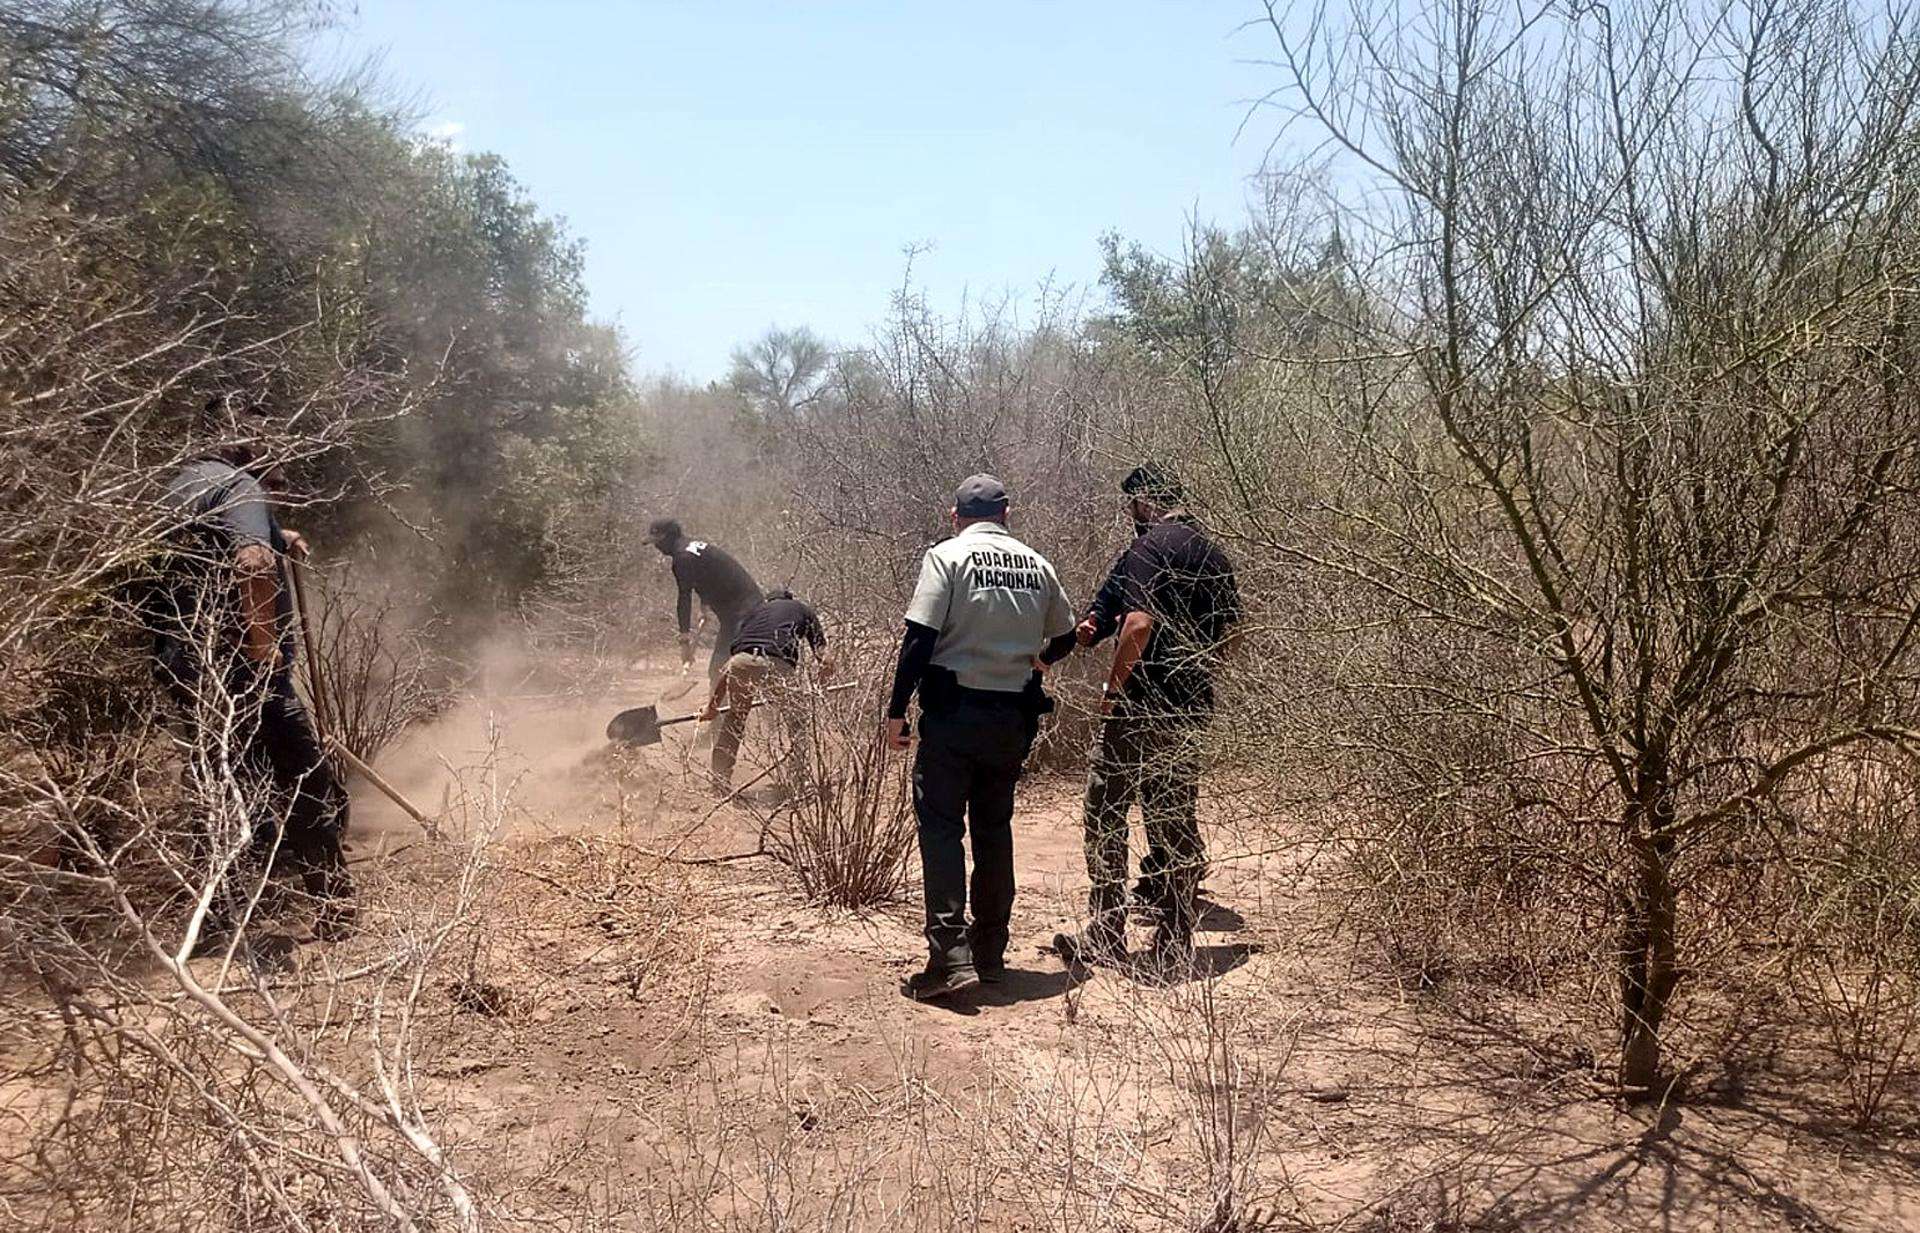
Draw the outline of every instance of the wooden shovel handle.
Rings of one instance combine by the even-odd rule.
[[[655,727],[659,728],[692,722],[702,718],[702,713],[698,712],[688,715],[665,720],[657,720]],[[854,688],[857,683],[851,681],[825,687],[822,692],[827,694],[839,692]],[[731,706],[718,708],[715,715],[727,714],[732,710]],[[757,700],[749,702],[749,709],[759,704]]]
[[[317,735],[326,743],[335,728],[324,685],[323,671],[317,651],[314,628],[309,618],[310,608],[306,600],[304,584],[305,565],[298,557],[288,554],[287,560],[295,611],[305,651],[305,668],[314,711],[313,718]]]
[[[367,763],[344,746],[337,738],[327,737],[326,744],[353,769],[424,827],[429,837],[438,837],[438,824],[436,820],[424,813]]]

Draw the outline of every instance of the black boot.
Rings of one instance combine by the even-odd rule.
[[[1053,941],[1053,950],[1060,956],[1070,969],[1088,966],[1119,966],[1125,962],[1126,952],[1124,938],[1100,931],[1090,930],[1077,934],[1056,934]]]
[[[943,999],[977,987],[981,983],[980,976],[972,965],[949,967],[930,967],[911,977],[904,983],[903,991],[916,1001],[931,1001]]]
[[[1166,885],[1163,874],[1147,874],[1138,879],[1131,892],[1131,906],[1135,911],[1149,914],[1157,910],[1166,893]]]
[[[1154,983],[1167,984],[1179,984],[1195,976],[1196,956],[1192,933],[1163,927],[1155,931],[1149,950],[1140,960],[1141,976]]]

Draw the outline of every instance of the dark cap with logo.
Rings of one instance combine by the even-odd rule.
[[[1182,499],[1182,489],[1178,477],[1169,469],[1149,461],[1137,467],[1122,480],[1121,491],[1127,496],[1140,498],[1162,504],[1177,502]]]
[[[956,492],[954,508],[957,515],[963,518],[981,518],[996,517],[1005,513],[1008,507],[1008,494],[1002,482],[991,474],[981,473],[969,477],[960,484]]]

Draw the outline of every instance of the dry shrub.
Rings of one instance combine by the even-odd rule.
[[[778,853],[794,870],[806,895],[816,902],[854,909],[869,908],[896,898],[904,887],[916,832],[910,797],[910,756],[891,752],[878,740],[878,717],[882,712],[881,685],[871,683],[837,694],[801,692],[796,702],[810,711],[800,749],[793,752],[799,782],[772,836]]]
[[[0,1085],[19,1096],[0,1142],[0,1184],[8,1227],[343,1229],[471,1225],[472,1198],[444,1153],[410,1071],[419,1019],[447,942],[464,927],[480,866],[470,846],[447,851],[447,875],[419,911],[374,922],[341,966],[291,946],[289,892],[271,882],[251,843],[258,781],[233,753],[242,700],[205,688],[196,703],[204,740],[181,740],[179,709],[155,691],[143,599],[156,563],[178,546],[180,512],[160,497],[177,467],[208,449],[197,412],[213,389],[275,392],[277,417],[246,429],[256,450],[300,481],[340,453],[362,425],[404,407],[384,373],[328,348],[330,303],[306,326],[247,343],[251,322],[226,308],[213,278],[186,270],[167,288],[99,281],[129,237],[105,221],[17,202],[0,217],[0,450],[7,478],[0,492],[0,655],[9,665],[0,703],[0,961],[7,1035]],[[215,898],[233,902],[237,924],[225,943],[195,954]]]
[[[687,882],[685,868],[629,843],[623,826],[611,835],[566,835],[545,840],[517,852],[497,902],[489,904],[488,973],[521,991],[528,1003],[537,1006],[593,986],[612,986],[628,999],[657,1003],[684,997],[690,1004],[704,993],[704,987],[669,990],[677,977],[696,972],[698,897]],[[570,933],[591,936],[596,942],[580,962],[559,962],[544,942]]]
[[[1487,1211],[1478,1210],[1484,1205],[1477,1196],[1476,1187],[1469,1181],[1441,1176],[1407,1193],[1396,1196],[1369,1212],[1364,1220],[1354,1226],[1358,1233],[1488,1233],[1517,1227],[1515,1221],[1504,1213],[1498,1205]]]
[[[322,698],[312,698],[313,676],[303,671],[316,714],[328,735],[337,738],[358,758],[370,762],[407,727],[439,715],[451,698],[445,681],[450,666],[433,650],[437,624],[410,621],[397,602],[382,589],[368,585],[350,566],[324,573],[308,572],[315,584],[307,588]]]
[[[196,825],[176,821],[166,795],[140,791],[173,778],[158,729],[147,733],[145,764],[120,775],[19,776],[7,785],[22,804],[59,832],[66,855],[59,869],[7,865],[7,937],[34,943],[8,966],[17,1011],[1,1078],[24,1096],[0,1161],[12,1217],[22,1227],[326,1229],[477,1227],[479,1202],[434,1115],[414,1064],[431,1044],[488,869],[485,855],[505,810],[505,797],[486,767],[465,777],[449,802],[449,841],[426,855],[438,875],[412,902],[383,905],[340,959],[295,949],[266,872],[247,859],[253,820],[245,801],[259,786],[239,778],[226,757],[194,757],[186,774]],[[224,942],[203,946],[208,905],[229,892],[238,894],[240,924]]]
[[[1049,1227],[1075,1230],[1176,1229],[1202,1233],[1242,1233],[1300,1227],[1287,1221],[1305,1208],[1287,1192],[1282,1156],[1269,1132],[1300,1028],[1299,1018],[1267,1019],[1271,1003],[1259,994],[1235,996],[1227,985],[1198,971],[1165,987],[1127,982],[1105,991],[1099,976],[1074,1003],[1072,1047],[1043,1062],[1013,1053],[984,1069],[983,1118],[1005,1154],[1007,1194],[1028,1210],[1050,1212]]]
[[[1920,775],[1905,760],[1859,760],[1833,771],[1821,785],[1810,827],[1784,837],[1794,856],[1788,934],[1788,983],[1794,998],[1819,1027],[1837,1066],[1855,1128],[1869,1131],[1881,1124],[1891,1097],[1910,1096],[1920,1075]]]
[[[910,1040],[893,1041],[895,1072],[879,1083],[841,1086],[810,1071],[795,1039],[781,1039],[747,1052],[709,1042],[698,1070],[674,1098],[643,1102],[633,1109],[641,1156],[607,1184],[609,1204],[618,1196],[634,1213],[616,1226],[658,1233],[852,1233],[856,1230],[938,1231],[1006,1226],[1008,1192],[1020,1181],[1005,1158],[1006,1136],[980,1111],[958,1107],[929,1081],[925,1051]]]
[[[1513,679],[1513,663],[1428,631],[1372,629],[1302,647],[1333,679],[1304,705],[1255,707],[1253,730],[1294,748],[1295,790],[1319,800],[1302,802],[1340,859],[1329,873],[1345,896],[1346,922],[1404,988],[1424,991],[1458,983],[1495,987],[1527,995],[1571,993],[1611,967],[1606,926],[1607,837],[1579,807],[1594,792],[1580,759],[1534,756],[1509,724],[1446,701],[1472,685]],[[1254,690],[1266,669],[1258,657],[1235,663],[1230,682],[1235,690]]]
[[[1601,904],[1591,892],[1548,862],[1523,860],[1521,850],[1549,841],[1548,835],[1499,824],[1513,821],[1462,809],[1439,807],[1382,823],[1372,834],[1349,845],[1349,922],[1359,937],[1373,945],[1396,980],[1410,990],[1431,990],[1460,980],[1526,994],[1546,993],[1596,958],[1596,944],[1580,928],[1597,917]]]
[[[1263,1058],[1247,1046],[1246,1007],[1227,1001],[1215,980],[1202,976],[1177,985],[1171,1002],[1184,1030],[1155,1032],[1151,1038],[1165,1056],[1174,1090],[1179,1093],[1207,1183],[1203,1218],[1197,1223],[1201,1233],[1256,1233],[1273,1225],[1273,1196],[1265,1191],[1259,1170],[1264,1159],[1268,1104],[1273,1099],[1275,1078],[1285,1067],[1288,1057]]]

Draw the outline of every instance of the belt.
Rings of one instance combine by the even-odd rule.
[[[1008,691],[986,690],[954,684],[951,688],[951,699],[956,702],[968,702],[986,705],[994,705],[1016,707],[1021,703],[1022,695],[1021,691]]]

